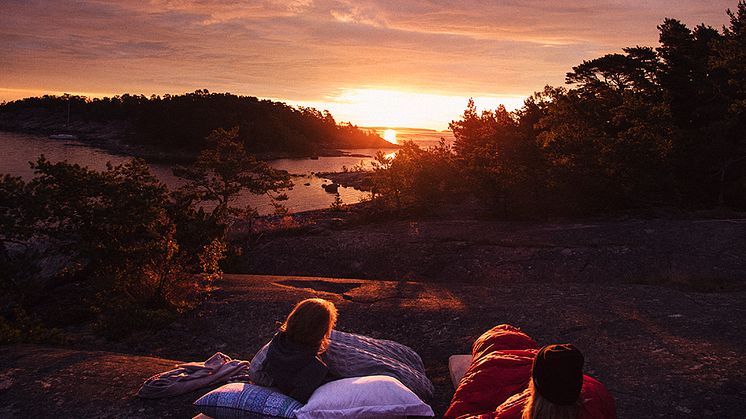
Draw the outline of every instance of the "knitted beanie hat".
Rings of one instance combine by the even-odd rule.
[[[541,396],[553,403],[560,405],[572,405],[577,401],[580,395],[583,383],[583,371],[584,357],[578,349],[570,344],[554,344],[542,347],[533,362],[532,375],[534,386]]]

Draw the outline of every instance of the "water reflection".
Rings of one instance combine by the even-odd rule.
[[[39,136],[15,133],[0,132],[0,151],[3,157],[0,161],[0,174],[9,174],[27,179],[34,177],[29,162],[34,161],[42,154],[52,162],[65,160],[98,170],[106,169],[106,163],[119,164],[127,162],[131,157],[118,155],[74,141],[66,141],[54,140]],[[295,212],[326,208],[334,201],[334,194],[326,193],[321,185],[329,182],[310,173],[340,171],[342,166],[351,167],[362,162],[368,165],[371,158],[349,157],[321,157],[317,160],[303,159],[283,159],[270,162],[273,167],[293,173],[294,188],[286,192],[289,199],[283,203],[291,212]],[[245,193],[235,203],[240,206],[250,205],[258,210],[260,214],[269,214],[275,211],[268,196],[258,196]],[[170,165],[153,163],[149,165],[153,174],[170,188],[174,189],[182,185],[183,181],[172,174]],[[352,188],[340,187],[338,192],[343,202],[349,204],[356,203],[369,194]]]
[[[35,161],[42,153],[52,162],[65,160],[98,170],[106,169],[106,163],[120,164],[128,161],[131,157],[113,154],[77,141],[54,140],[41,136],[0,131],[0,152],[3,157],[0,161],[0,174],[9,174],[29,179],[34,176],[28,162]],[[271,161],[270,165],[278,169],[285,170],[292,174],[295,187],[287,193],[289,199],[283,203],[291,212],[295,212],[326,208],[334,201],[335,195],[324,191],[321,185],[330,181],[317,177],[316,173],[363,169],[370,170],[378,149],[358,149],[347,151],[352,155],[337,157],[320,157],[316,159],[280,159]],[[150,167],[153,174],[170,188],[174,189],[182,185],[183,181],[172,174],[170,164],[151,163]],[[260,214],[271,214],[274,209],[268,196],[257,196],[246,193],[236,203],[241,206],[250,205],[258,210]],[[369,194],[352,188],[340,187],[338,192],[343,202],[347,204],[357,203]],[[403,137],[425,147],[437,143],[436,135],[428,133],[415,137]],[[383,150],[387,158],[395,157],[397,150]]]

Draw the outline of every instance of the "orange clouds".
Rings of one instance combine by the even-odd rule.
[[[373,0],[364,2],[347,0],[293,0],[271,1],[184,0],[47,2],[32,0],[4,0],[0,23],[0,89],[149,93],[179,93],[202,88],[290,100],[333,104],[339,89],[406,91],[445,97],[504,97],[525,96],[547,84],[562,84],[565,72],[580,61],[631,45],[654,45],[657,40],[656,26],[665,16],[676,17],[689,24],[704,22],[717,26],[726,21],[725,8],[734,7],[736,1],[591,1],[557,2],[529,0],[444,2],[432,0]],[[8,91],[0,90],[0,100],[9,99]]]

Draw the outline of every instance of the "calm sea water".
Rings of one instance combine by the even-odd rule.
[[[34,176],[28,162],[34,161],[42,154],[52,162],[65,160],[98,170],[104,169],[107,163],[120,164],[128,161],[130,157],[118,155],[75,141],[63,140],[54,140],[41,136],[0,131],[0,174],[9,174],[29,179]],[[330,181],[314,175],[319,172],[327,172],[342,171],[344,167],[351,168],[355,166],[371,167],[370,162],[378,150],[374,149],[348,150],[356,154],[364,154],[371,157],[320,157],[316,160],[306,159],[280,159],[269,162],[273,167],[293,173],[294,188],[287,192],[289,199],[283,203],[291,212],[295,212],[326,208],[334,201],[335,195],[325,192],[321,185]],[[273,209],[269,197],[246,194],[239,198],[237,204],[254,206],[262,215],[272,213]],[[176,188],[182,184],[181,180],[173,175],[169,164],[150,164],[152,173],[170,188]],[[437,143],[438,139],[434,133],[426,132],[400,135],[425,147]],[[339,195],[344,203],[356,203],[369,194],[352,188],[339,187]],[[389,153],[393,150],[383,150]]]

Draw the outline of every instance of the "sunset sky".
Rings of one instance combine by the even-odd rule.
[[[510,109],[521,104],[523,98],[547,84],[562,85],[566,71],[582,61],[629,46],[657,44],[657,26],[666,17],[676,17],[691,26],[703,22],[719,28],[727,22],[726,8],[736,8],[736,1],[669,0],[651,1],[550,1],[516,0],[504,1],[374,0],[362,1],[328,0],[236,1],[230,0],[74,1],[2,0],[0,11],[0,101],[43,94],[65,92],[96,96],[130,93],[146,94],[183,93],[206,87],[211,91],[250,95],[330,110],[338,120],[365,126],[404,126],[443,129],[463,111],[468,97],[475,97],[478,105],[493,108],[503,101]]]

